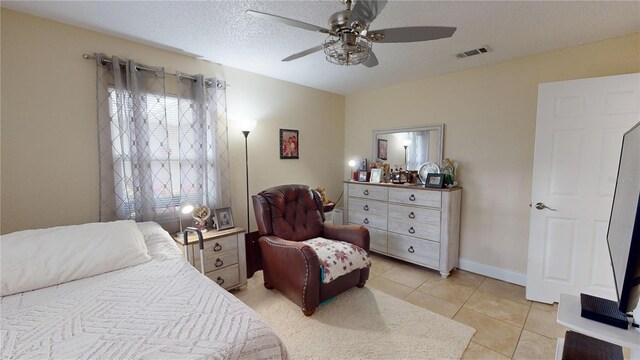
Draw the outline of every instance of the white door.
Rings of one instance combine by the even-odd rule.
[[[640,120],[640,74],[624,75],[539,84],[535,145],[526,293],[527,299],[549,303],[559,301],[560,293],[577,294],[584,293],[612,299],[616,298],[606,238],[623,134]]]

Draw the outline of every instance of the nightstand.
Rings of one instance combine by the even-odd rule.
[[[233,228],[224,230],[211,230],[202,233],[204,242],[204,263],[205,275],[227,290],[237,288],[247,283],[246,261],[245,254],[245,230],[241,228]],[[200,269],[200,256],[198,238],[195,233],[190,233],[188,237],[188,243],[186,248],[188,261],[197,269]],[[175,235],[174,234],[173,238],[184,253],[185,249],[183,238]]]

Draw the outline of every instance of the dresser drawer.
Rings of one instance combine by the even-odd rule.
[[[365,214],[370,214],[383,216],[387,216],[387,204],[367,199],[350,198],[348,202],[348,210],[351,212],[361,212]]]
[[[238,264],[231,266],[218,270],[206,273],[206,276],[217,283],[222,287],[226,289],[238,285],[240,280],[239,269]]]
[[[368,228],[373,228],[381,230],[387,230],[387,219],[386,215],[384,216],[377,215],[364,213],[359,211],[349,211],[348,215],[348,219],[349,223],[366,226]]]
[[[433,209],[414,207],[389,204],[388,209],[388,218],[413,223],[417,223],[433,225],[440,225],[441,221],[441,211]]]
[[[368,185],[354,184],[348,184],[348,197],[355,197],[371,199],[383,201],[388,201],[388,188],[381,186]]]
[[[215,270],[221,269],[228,266],[233,265],[238,263],[238,253],[236,250],[223,252],[224,253],[216,252],[210,247],[209,249],[205,248],[204,254],[205,264],[205,273]],[[194,266],[199,269],[200,267],[200,257],[199,248],[195,247],[196,250],[194,254]]]
[[[439,261],[440,245],[439,243],[426,240],[422,240],[410,237],[392,233],[388,233],[388,253],[411,262],[418,263],[430,267],[438,269],[439,267]]]
[[[402,221],[390,221],[388,227],[388,231],[407,236],[434,241],[436,242],[440,242],[440,226],[438,225],[421,224],[416,222],[411,223]]]
[[[375,251],[387,253],[387,231],[378,230],[373,228],[368,228],[370,235],[370,249]]]
[[[389,188],[389,202],[394,202],[404,204],[441,208],[442,200],[442,196],[440,191],[431,191],[419,189],[407,189]]]
[[[389,213],[388,230],[400,234],[440,242],[440,220],[441,212],[438,210],[406,206],[395,205],[389,204]]]

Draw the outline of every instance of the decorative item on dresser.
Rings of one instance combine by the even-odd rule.
[[[247,277],[245,251],[245,230],[241,228],[233,228],[226,230],[211,230],[202,234],[204,245],[204,274],[211,279],[227,290],[237,288],[247,283]],[[188,235],[186,247],[184,245],[183,238],[178,236],[174,236],[174,240],[186,254],[187,260],[198,269],[201,265],[198,234],[194,233]]]
[[[361,184],[344,181],[345,202],[344,223],[363,225],[370,231],[370,247],[372,251],[438,270],[443,277],[447,277],[452,269],[457,268],[459,260],[460,207],[462,188],[429,189],[422,186],[416,186],[385,184]]]

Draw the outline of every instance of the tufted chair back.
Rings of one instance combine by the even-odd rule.
[[[252,197],[256,219],[260,236],[274,235],[280,238],[293,241],[302,241],[322,236],[324,220],[323,206],[319,194],[306,185],[282,185],[267,189]]]

